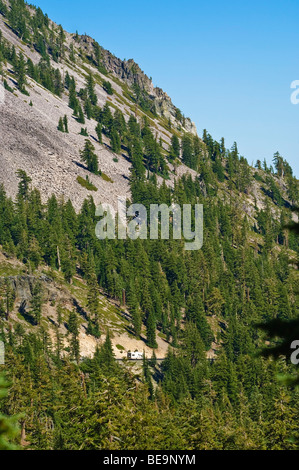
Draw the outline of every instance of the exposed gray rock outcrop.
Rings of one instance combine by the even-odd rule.
[[[22,306],[22,310],[26,310],[30,304],[33,294],[35,286],[39,283],[43,294],[43,298],[45,302],[52,302],[57,300],[58,294],[52,279],[45,275],[38,276],[28,275],[22,275],[16,276],[0,277],[0,284],[8,283],[9,286],[14,292],[18,308]]]

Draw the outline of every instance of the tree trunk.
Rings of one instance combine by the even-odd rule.
[[[59,273],[61,270],[61,266],[60,253],[58,245],[57,247],[57,257],[58,261]]]

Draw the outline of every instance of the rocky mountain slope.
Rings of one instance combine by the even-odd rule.
[[[64,88],[60,97],[26,75],[26,88],[28,95],[21,92],[18,86],[15,71],[10,61],[3,61],[2,72],[0,115],[0,183],[4,184],[7,194],[14,199],[18,190],[17,169],[25,170],[32,181],[32,188],[37,187],[45,203],[52,194],[59,198],[70,199],[75,209],[79,211],[84,201],[91,193],[96,204],[107,202],[116,204],[118,195],[129,197],[129,180],[131,163],[125,148],[117,155],[111,151],[110,139],[103,134],[103,144],[98,143],[95,128],[97,123],[93,118],[87,119],[85,125],[90,141],[94,144],[101,171],[109,178],[91,174],[80,162],[80,151],[84,145],[85,137],[79,134],[82,126],[73,115],[73,111],[69,106],[68,90]],[[87,74],[91,73],[96,77],[95,86],[98,107],[103,107],[107,102],[112,110],[120,109],[127,121],[132,114],[141,122],[143,116],[148,115],[157,139],[161,139],[164,150],[168,150],[172,133],[169,128],[169,122],[180,135],[184,131],[196,134],[196,128],[189,118],[182,123],[177,120],[178,113],[182,120],[180,113],[163,90],[154,87],[152,82],[133,60],[122,61],[101,47],[101,58],[102,74],[95,62],[95,41],[87,36],[78,36],[64,31],[64,57],[56,61],[49,55],[49,65],[60,72],[62,79],[68,74],[75,78],[77,91],[85,87]],[[78,278],[70,288],[61,277],[53,281],[52,274],[42,272],[29,275],[26,267],[14,259],[1,255],[1,273],[10,274],[9,283],[16,294],[16,302],[10,318],[11,324],[21,323],[28,329],[28,324],[19,313],[21,309],[29,308],[34,284],[41,282],[45,296],[43,314],[45,326],[57,323],[55,304],[60,301],[67,313],[76,305],[83,310],[86,294],[83,280]],[[102,332],[110,328],[115,356],[123,359],[127,350],[144,350],[149,358],[151,353],[145,342],[137,339],[127,331],[129,323],[128,313],[121,310],[119,306],[99,292],[105,320],[101,326]],[[25,61],[31,60],[35,66],[41,61],[41,54],[33,44],[26,43],[10,22],[7,14],[0,14],[1,39],[7,46],[15,49],[16,55],[23,54]],[[91,356],[99,343],[104,342],[105,334],[99,341],[86,334],[87,325],[82,322],[80,334],[80,347],[82,356]],[[132,86],[137,85],[156,109],[155,116],[144,111],[132,98]],[[171,174],[167,184],[172,186],[175,178],[187,173],[195,175],[194,171],[182,164],[175,170],[170,164]],[[158,344],[157,357],[165,357],[169,344],[157,335]],[[68,116],[69,134],[59,132],[57,126],[60,116]],[[78,177],[87,178],[98,190],[92,193],[77,182]],[[49,19],[48,31],[58,36],[60,28]],[[110,95],[103,89],[103,81],[110,81],[114,94]],[[27,12],[32,17],[37,14],[35,8],[26,5]],[[0,4],[0,12],[3,13],[3,5],[10,11],[10,2],[5,1]],[[67,338],[67,330],[61,325],[62,334]],[[72,49],[75,58],[71,63],[69,56]],[[4,88],[4,79],[8,87]]]
[[[95,144],[101,170],[111,178],[113,184],[90,174],[80,165],[79,153],[84,145],[84,138],[79,134],[82,126],[73,116],[73,110],[69,108],[67,90],[64,90],[60,98],[29,77],[25,78],[30,96],[26,96],[19,91],[10,63],[4,67],[8,85],[13,89],[12,93],[4,91],[4,103],[0,106],[1,138],[1,165],[0,182],[4,183],[8,194],[14,197],[17,191],[16,171],[20,168],[25,170],[32,179],[32,185],[40,190],[45,201],[52,194],[71,199],[76,209],[80,208],[83,201],[90,193],[76,182],[78,175],[84,178],[89,174],[91,182],[99,189],[93,195],[95,203],[116,201],[118,195],[128,195],[129,189],[128,182],[130,163],[125,150],[118,157],[118,162],[113,161],[117,156],[111,151],[108,138],[103,138],[103,145],[96,143],[95,119],[86,120],[85,126],[90,138]],[[127,121],[131,114],[137,115],[139,121],[145,114],[128,96],[127,87],[136,83],[149,94],[149,98],[157,107],[157,116],[150,121],[158,140],[162,139],[164,148],[168,149],[171,136],[167,123],[169,118],[174,127],[181,127],[175,118],[176,109],[169,98],[162,90],[154,88],[150,80],[133,61],[122,62],[107,51],[102,51],[103,63],[109,75],[100,73],[96,66],[81,59],[79,55],[90,56],[94,42],[91,38],[84,36],[75,41],[75,36],[65,32],[65,58],[69,53],[69,45],[73,44],[76,62],[72,63],[66,58],[57,63],[50,58],[50,65],[59,70],[63,78],[68,73],[75,78],[77,89],[84,88],[87,75],[91,71],[96,77],[95,90],[98,100],[98,106],[103,107],[107,101],[111,109],[121,109]],[[0,15],[0,29],[4,38],[10,45],[15,47],[16,54],[22,53],[26,61],[30,58],[35,65],[41,60],[41,56],[32,46],[24,45],[23,41],[10,27],[6,18]],[[65,115],[69,118],[69,134],[63,134],[56,129],[59,118]],[[114,94],[110,97],[102,87],[103,79],[112,83]],[[196,133],[195,126],[188,118],[185,122],[185,130]],[[191,170],[183,166],[178,171],[178,176]],[[50,21],[50,29],[55,31],[59,27]],[[173,184],[173,174],[168,184]]]
[[[151,358],[152,352],[146,343],[145,327],[140,339],[136,339],[132,330],[130,315],[126,308],[107,296],[99,289],[98,293],[100,308],[100,328],[103,333],[99,339],[87,334],[88,327],[86,305],[88,292],[86,282],[79,276],[75,277],[71,285],[65,281],[61,274],[44,267],[33,274],[28,273],[28,269],[20,261],[0,251],[0,290],[5,283],[14,294],[14,305],[9,315],[10,328],[15,329],[17,325],[29,333],[36,331],[36,326],[32,325],[28,313],[30,309],[34,293],[34,289],[38,284],[43,296],[42,319],[40,327],[49,333],[51,341],[55,343],[57,332],[57,328],[63,340],[63,348],[69,349],[70,335],[68,328],[68,317],[70,312],[75,309],[80,315],[79,337],[81,358],[92,357],[97,347],[105,342],[107,329],[109,329],[114,354],[116,359],[126,359],[128,351],[144,351],[147,358]],[[166,355],[169,345],[164,335],[157,331],[157,340],[158,346],[156,353],[157,359],[163,359]],[[61,318],[58,318],[57,310],[61,313]]]

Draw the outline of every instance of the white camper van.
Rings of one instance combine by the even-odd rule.
[[[129,351],[127,355],[128,359],[133,360],[142,360],[144,356],[144,353],[142,352],[134,351],[136,352],[131,352]]]

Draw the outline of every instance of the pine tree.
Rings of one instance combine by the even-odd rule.
[[[101,347],[99,353],[99,357],[100,361],[106,368],[110,368],[114,366],[115,364],[114,354],[111,340],[110,336],[110,332],[111,331],[107,330],[105,342],[104,343]]]
[[[172,161],[179,158],[180,156],[180,143],[178,137],[177,138],[176,134],[173,134],[171,141],[171,144],[169,156],[169,160]]]
[[[94,80],[91,72],[90,72],[87,78],[86,84],[87,94],[88,92],[88,97],[90,101],[90,104],[94,106],[97,105],[97,96],[95,92],[94,85]]]
[[[156,367],[157,363],[157,359],[154,349],[152,355],[152,356],[150,360],[150,363],[151,367],[154,367],[152,368]]]
[[[87,98],[84,105],[84,110],[86,115],[89,120],[91,119],[92,115],[92,106],[91,102],[89,98]]]
[[[132,163],[131,176],[131,180],[132,184],[137,183],[143,182],[145,180],[145,176],[146,170],[143,161],[143,154],[142,145],[139,138],[134,137],[132,142],[131,153]]]
[[[99,144],[100,143],[102,143],[102,126],[100,122],[99,122],[96,127],[95,129],[97,136]]]
[[[87,137],[88,137],[89,134],[88,133],[87,128],[81,128],[80,135]]]
[[[73,76],[71,80],[69,77],[68,81],[66,77],[66,86],[69,90],[69,107],[73,109],[74,110],[79,107],[76,90],[76,85],[74,77]]]
[[[182,160],[186,165],[195,170],[197,170],[198,164],[198,159],[194,152],[192,137],[190,135],[186,134],[185,134],[182,139]]]
[[[88,282],[87,307],[91,315],[92,320],[94,327],[90,323],[91,334],[99,338],[100,337],[99,322],[99,308],[98,289],[98,285],[96,277],[93,272],[88,278]]]
[[[78,108],[78,116],[77,121],[82,124],[85,124],[85,119],[83,111],[81,106],[79,103]]]
[[[20,52],[18,59],[17,64],[15,67],[15,72],[18,84],[18,87],[21,92],[25,92],[26,76],[26,66],[23,54],[21,53]]]
[[[33,289],[31,303],[31,309],[30,313],[32,317],[35,324],[36,325],[40,325],[42,312],[43,299],[43,295],[42,284],[39,282],[37,282],[34,287]]]
[[[61,118],[60,116],[58,125],[57,129],[61,132],[65,132],[63,118]]]
[[[23,200],[27,200],[29,196],[29,192],[30,184],[32,180],[27,174],[24,170],[19,169],[16,173],[17,176],[20,181],[18,185],[18,198],[22,199]]]
[[[113,89],[111,83],[108,81],[104,81],[103,84],[103,88],[107,93],[109,95],[113,95]]]
[[[138,307],[136,306],[134,306],[131,311],[132,319],[133,324],[134,332],[137,338],[140,338],[142,326],[142,322],[141,313]]]
[[[81,159],[87,166],[88,170],[93,173],[98,174],[98,159],[95,153],[94,152],[95,148],[91,142],[87,139],[85,141],[85,145],[84,150],[80,151]]]
[[[63,121],[64,129],[65,133],[69,133],[68,126],[68,119],[66,114],[63,119]]]
[[[149,347],[153,349],[157,349],[158,347],[158,345],[156,339],[156,321],[154,313],[151,311],[148,316],[147,323],[146,322],[147,334],[147,342]]]
[[[16,298],[16,293],[14,289],[9,280],[10,279],[6,279],[0,284],[1,292],[0,290],[0,295],[2,298],[2,307],[1,309],[3,313],[3,317],[4,315],[7,321],[8,320],[11,312],[13,310]]]
[[[71,356],[78,364],[80,360],[80,352],[79,331],[79,322],[77,313],[74,311],[72,312],[71,312],[69,317],[68,326],[69,331],[71,334],[70,346]]]
[[[112,151],[116,153],[120,153],[121,147],[121,143],[119,135],[117,131],[113,128],[110,134],[111,143],[111,147]]]

